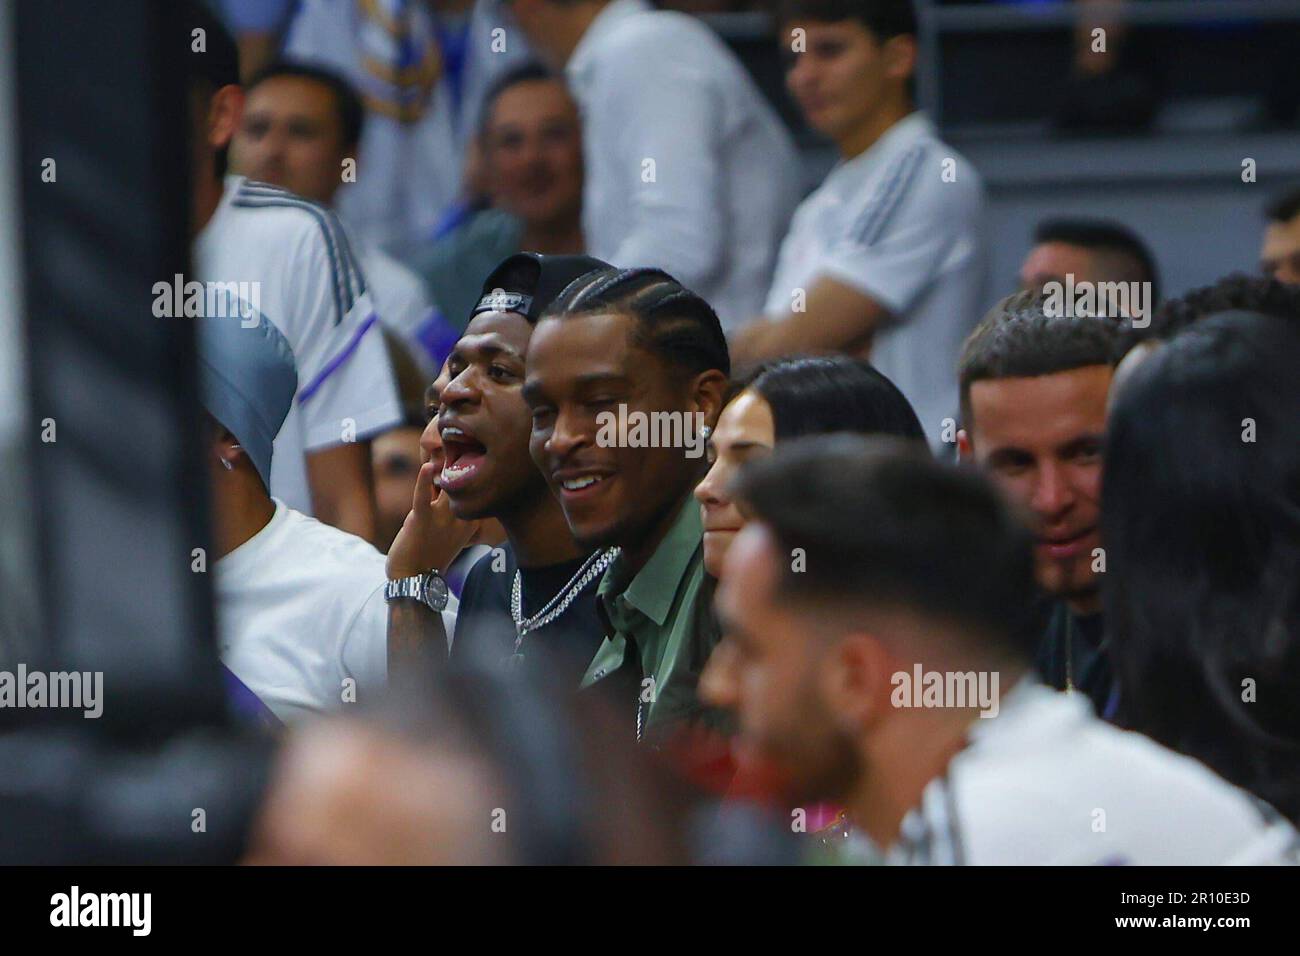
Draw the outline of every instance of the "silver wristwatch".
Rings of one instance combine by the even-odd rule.
[[[391,602],[397,599],[412,599],[420,601],[435,612],[443,612],[449,601],[449,589],[446,582],[437,571],[433,570],[423,574],[387,581],[384,594],[386,600]]]

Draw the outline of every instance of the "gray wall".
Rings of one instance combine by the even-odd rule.
[[[1072,215],[1114,218],[1133,228],[1152,248],[1159,264],[1163,294],[1175,295],[1236,270],[1256,272],[1263,225],[1262,207],[1283,189],[1300,184],[1300,132],[1230,136],[1216,135],[1109,140],[1015,142],[1006,140],[962,143],[958,148],[979,168],[988,185],[993,256],[993,288],[1012,287],[1036,222],[1049,215]],[[1256,182],[1242,183],[1242,160],[1249,157],[1256,161]]]

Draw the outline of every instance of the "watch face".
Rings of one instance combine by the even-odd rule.
[[[431,608],[440,611],[448,604],[448,590],[446,582],[439,575],[430,574],[425,577],[423,601]]]

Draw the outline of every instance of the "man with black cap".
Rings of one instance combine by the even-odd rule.
[[[268,493],[274,440],[294,399],[298,380],[292,349],[275,325],[263,319],[247,328],[234,310],[227,316],[198,317],[200,390],[208,421],[204,449],[209,460],[214,513],[215,587],[219,650],[224,663],[280,720],[289,723],[351,703],[369,703],[382,692],[387,680],[384,556],[366,541],[291,509]],[[454,627],[454,603],[449,602],[444,628]]]
[[[428,524],[418,520],[425,509],[431,512],[434,485],[453,516],[465,520],[498,518],[508,537],[507,544],[480,559],[468,575],[461,593],[452,664],[474,661],[546,670],[547,676],[576,688],[606,634],[596,610],[596,584],[617,551],[579,547],[573,538],[561,507],[529,455],[531,414],[521,395],[525,369],[524,359],[536,320],[571,281],[608,264],[586,256],[522,253],[508,257],[488,276],[465,331],[453,349],[432,389],[440,409],[429,425],[423,443],[429,446],[438,432],[443,448],[442,467],[425,463],[418,479],[413,515],[390,549],[389,578],[421,580],[438,562]],[[405,628],[436,627],[436,620],[416,607],[408,614],[395,614],[391,622],[400,643]],[[424,640],[436,646],[436,638],[426,631]]]

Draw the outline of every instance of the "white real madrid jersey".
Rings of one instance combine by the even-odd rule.
[[[843,283],[873,300],[887,311],[890,319],[874,334],[869,360],[899,387],[912,404],[932,445],[940,444],[946,418],[956,419],[958,408],[957,361],[963,341],[985,310],[986,254],[980,228],[984,215],[984,192],[980,176],[967,161],[939,139],[933,127],[922,113],[912,113],[894,125],[864,153],[837,165],[798,208],[781,246],[764,310],[770,318],[789,316],[801,291],[804,297],[821,277]]]
[[[195,242],[194,266],[201,281],[247,283],[255,299],[251,305],[282,332],[293,351],[299,380],[294,402],[275,442],[270,491],[297,511],[313,513],[304,457],[309,452],[372,436],[401,422],[402,415],[393,376],[365,279],[337,217],[324,207],[279,188],[228,176],[221,202]]]

